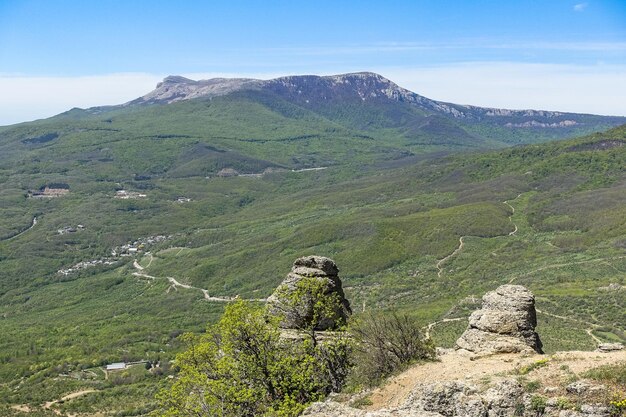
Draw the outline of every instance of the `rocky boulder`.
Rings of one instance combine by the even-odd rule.
[[[597,351],[602,352],[608,352],[624,350],[624,345],[621,343],[600,343],[597,348]]]
[[[282,316],[281,327],[287,329],[301,329],[307,327],[315,320],[314,326],[315,330],[326,330],[336,328],[338,324],[345,321],[351,313],[350,305],[344,294],[341,281],[338,276],[338,269],[334,261],[328,258],[319,256],[309,256],[296,259],[291,271],[275,291],[268,299],[267,308],[268,314]],[[316,296],[307,292],[306,280],[312,279],[322,286],[322,297],[328,297],[332,309],[315,319],[316,311]]]
[[[537,324],[534,295],[525,287],[518,285],[502,285],[495,290],[487,293],[483,297],[483,307],[470,315],[468,328],[456,342],[458,348],[465,349],[477,353],[504,353],[521,352],[527,350],[532,350],[542,354],[542,344],[535,330]]]

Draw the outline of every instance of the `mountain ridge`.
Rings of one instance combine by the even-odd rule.
[[[266,80],[247,78],[214,78],[202,80],[194,80],[176,75],[168,76],[158,83],[155,89],[145,95],[124,104],[124,106],[140,104],[169,104],[179,101],[203,97],[215,97],[246,89],[267,89],[276,92],[303,94],[302,88],[315,84],[324,84],[331,88],[347,84],[355,87],[355,92],[363,101],[383,97],[395,101],[409,103],[428,110],[447,114],[458,119],[480,120],[486,117],[535,117],[552,119],[572,115],[591,115],[593,114],[529,109],[508,109],[492,107],[484,107],[466,104],[457,104],[431,99],[402,87],[381,75],[373,72],[364,71],[323,76],[313,75],[289,75]],[[525,126],[511,126],[514,127],[546,127],[531,123]],[[571,126],[577,124],[575,120],[561,126]],[[561,127],[557,124],[549,127]],[[621,117],[619,116],[604,116],[608,117]]]

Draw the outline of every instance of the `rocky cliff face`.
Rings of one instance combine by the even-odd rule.
[[[509,120],[505,126],[526,128],[535,127],[569,127],[579,124],[564,113],[548,111],[497,109],[447,103],[430,99],[403,88],[381,75],[369,72],[359,72],[328,76],[303,75],[299,76],[289,76],[268,80],[237,78],[230,79],[222,78],[195,81],[179,76],[168,76],[151,92],[126,104],[165,104],[202,97],[213,97],[226,95],[233,92],[245,90],[264,90],[273,92],[284,98],[306,105],[332,100],[340,100],[355,99],[363,101],[384,100],[406,103],[419,108],[425,111],[466,120],[504,119]]]
[[[229,79],[219,78],[195,81],[179,76],[168,76],[162,82],[158,83],[155,90],[141,97],[126,104],[126,105],[145,104],[168,104],[180,101],[193,99],[201,97],[209,97],[222,96],[240,90],[247,88],[257,88],[262,84],[261,80],[238,78]]]
[[[470,316],[468,328],[457,341],[457,347],[477,353],[501,353],[520,352],[530,349],[542,354],[542,344],[535,330],[537,324],[534,295],[523,286],[515,285],[504,285],[484,295],[482,308],[476,311]]]

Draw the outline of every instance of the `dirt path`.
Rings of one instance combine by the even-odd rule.
[[[511,208],[512,211],[511,216],[508,217],[509,221],[513,224],[514,228],[514,230],[507,235],[511,236],[515,235],[518,231],[518,225],[513,222],[512,218],[515,213],[515,207],[513,207],[507,200],[502,203],[504,204]],[[522,195],[520,192],[516,198],[511,201],[513,201],[517,200]]]
[[[509,216],[509,220],[514,226],[514,230],[507,235],[512,236],[516,234],[518,230],[518,228],[516,224],[512,221],[512,216],[513,216],[515,212],[515,208],[510,204],[509,205],[508,201],[505,201],[502,203],[508,206],[512,209],[512,214],[513,215]]]
[[[430,338],[430,334],[433,328],[438,325],[444,323],[466,320],[468,318],[446,318],[441,320],[433,322],[424,327],[424,335],[426,338]]]
[[[613,260],[617,260],[626,258],[626,256],[617,256],[619,257],[605,258],[599,258],[587,260],[556,264],[549,264],[522,274],[513,276],[509,281],[509,284],[513,283],[516,279],[530,275],[547,269],[558,268],[574,265],[599,262],[605,262]]]
[[[535,362],[541,359],[548,359],[547,366],[533,372],[533,378],[548,386],[563,377],[565,364],[573,372],[577,374],[598,366],[620,362],[626,360],[626,350],[608,353],[574,351],[570,352],[560,352],[553,355],[544,355],[504,354],[488,356],[480,358],[462,351],[453,352],[439,356],[439,361],[416,365],[401,374],[391,378],[381,387],[373,390],[370,397],[372,404],[366,408],[370,411],[396,407],[404,403],[416,386],[440,382],[459,380],[480,386],[483,382],[505,376],[518,368]]]
[[[443,272],[443,268],[440,266],[444,263],[449,259],[457,255],[463,248],[464,244],[463,239],[467,236],[461,236],[459,239],[459,245],[452,253],[438,261],[435,267],[439,270],[438,271],[437,275],[440,279]]]
[[[442,278],[443,270],[442,265],[447,261],[455,256],[463,249],[465,237],[466,238],[471,236],[466,235],[459,238],[459,245],[452,253],[441,259],[436,263],[437,273],[438,278]],[[503,205],[504,204],[511,208],[512,212],[511,216],[508,217],[509,221],[513,224],[514,230],[508,233],[508,236],[513,236],[518,232],[518,228],[516,224],[512,221],[512,217],[515,212],[515,208],[508,201],[503,201]],[[513,201],[520,197],[523,194],[519,194]]]
[[[72,399],[82,396],[89,393],[95,392],[98,390],[90,389],[83,390],[68,394],[60,399],[51,401],[45,403],[43,407],[48,410],[52,410],[55,414],[59,415],[63,415],[61,411],[51,408],[56,404]]]
[[[489,374],[512,371],[521,361],[516,354],[499,355],[477,360],[471,360],[472,355],[465,355],[454,352],[446,355],[442,355],[437,362],[431,362],[414,366],[401,374],[392,378],[383,386],[373,391],[371,397],[372,405],[367,408],[369,410],[396,407],[402,404],[413,390],[415,386],[421,383],[428,383],[457,380],[463,378],[467,380],[476,380]]]
[[[150,257],[148,264],[146,267],[147,268],[149,268],[151,265],[154,259],[154,258],[151,252],[147,252],[146,255]]]
[[[140,263],[136,260],[137,259],[133,260],[133,267],[139,271],[143,271],[146,268],[150,267],[154,258],[150,252],[147,252],[146,255],[150,257],[149,263],[147,264],[145,268],[139,264]]]
[[[208,291],[208,290],[186,284],[181,283],[176,279],[172,277],[161,278],[146,274],[142,272],[145,268],[141,267],[136,261],[132,265],[139,271],[131,273],[133,276],[145,278],[152,280],[165,279],[171,284],[171,288],[177,289],[178,288],[182,288],[190,290],[196,290],[201,292],[205,300],[211,302],[225,302],[227,303],[239,299],[239,296],[232,297],[228,296],[211,296]],[[242,299],[246,301],[261,302],[266,302],[268,299]]]
[[[37,225],[38,221],[37,217],[35,216],[32,221],[31,224],[28,228],[17,234],[8,238],[4,239],[5,241],[9,241],[18,237],[24,234],[35,227]]]
[[[316,167],[312,168],[295,169],[291,169],[293,170],[290,172],[295,172],[295,173],[299,172],[318,171],[325,170],[329,167]]]
[[[593,330],[601,326],[600,325],[570,317],[563,316],[554,314],[538,309],[536,309],[537,313],[543,314],[549,316],[560,319],[566,321],[570,321],[574,322],[588,326],[585,331],[597,344],[604,343],[604,342],[593,334]]]
[[[603,341],[596,337],[593,333],[593,328],[588,328],[585,330],[588,335],[598,344],[603,343]]]

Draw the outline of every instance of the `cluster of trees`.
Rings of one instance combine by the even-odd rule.
[[[321,400],[331,392],[339,392],[348,385],[355,386],[375,382],[412,362],[434,358],[434,345],[425,339],[418,324],[407,316],[395,314],[358,317],[337,331],[321,333],[315,330],[320,320],[336,311],[337,298],[326,295],[318,279],[304,279],[286,304],[299,312],[303,303],[311,307],[313,315],[307,315],[300,329],[289,338],[281,335],[280,322],[282,317],[268,315],[264,309],[249,302],[238,300],[228,305],[219,322],[209,326],[206,333],[199,335],[185,334],[180,337],[188,348],[176,357],[176,365],[179,369],[178,377],[171,387],[160,392],[158,398],[160,406],[154,415],[163,416],[233,416],[297,416],[312,402]]]

